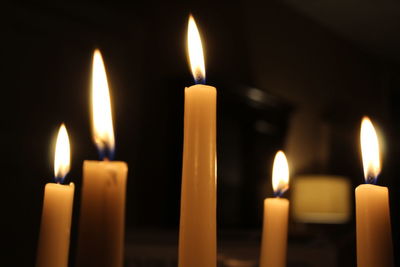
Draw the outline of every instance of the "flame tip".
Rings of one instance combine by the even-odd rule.
[[[100,50],[96,48],[94,51],[92,70],[92,119],[93,139],[99,151],[99,154],[111,158],[115,143],[112,118],[110,94],[105,66]]]
[[[63,180],[68,173],[70,169],[70,148],[68,132],[64,123],[62,123],[59,128],[58,135],[57,135],[55,152],[54,163],[54,171],[55,179],[57,183],[62,183]]]
[[[274,160],[272,178],[272,182],[274,193],[276,197],[280,197],[283,193],[287,191],[289,187],[289,168],[287,159],[285,154],[282,150],[278,150],[276,154]]]
[[[377,178],[381,171],[380,155],[379,142],[377,134],[373,124],[369,117],[364,116],[362,120],[360,132],[360,140],[362,159],[365,182],[374,184]]]
[[[205,70],[204,57],[202,43],[200,34],[194,18],[190,13],[188,24],[187,41],[189,60],[192,73],[196,83],[204,83],[205,77]]]

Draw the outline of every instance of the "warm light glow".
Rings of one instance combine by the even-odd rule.
[[[99,50],[95,50],[93,58],[92,83],[92,103],[93,137],[95,143],[101,154],[110,153],[104,157],[111,157],[114,149],[114,137],[110,96],[106,73],[104,63],[101,54]]]
[[[63,123],[60,127],[57,138],[55,151],[54,166],[54,170],[55,178],[57,182],[62,182],[62,181],[69,171],[70,169],[70,147],[68,135],[66,128],[64,124]]]
[[[199,32],[193,16],[190,15],[188,25],[187,45],[188,47],[189,59],[193,76],[197,84],[205,81],[205,68],[203,51],[202,44]]]
[[[381,168],[380,155],[378,138],[376,132],[372,123],[368,117],[364,117],[362,121],[360,135],[361,148],[363,165],[365,181],[368,183],[375,183],[376,178],[380,174]]]
[[[287,160],[285,155],[283,151],[278,151],[275,157],[273,166],[272,177],[272,181],[273,189],[276,195],[279,196],[283,194],[284,192],[288,190],[289,186],[289,169]]]
[[[313,175],[301,175],[296,177],[291,184],[291,209],[294,220],[303,223],[325,223],[329,224],[344,223],[348,222],[351,218],[352,213],[351,208],[352,204],[351,195],[351,181],[349,178],[340,176],[315,174]]]

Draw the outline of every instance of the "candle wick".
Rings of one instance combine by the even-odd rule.
[[[274,194],[276,198],[281,198],[285,192],[286,192],[288,188],[282,188],[284,189],[279,189],[276,191],[274,191]]]
[[[368,175],[368,176],[365,181],[367,185],[368,184],[376,184],[377,180],[377,176]]]
[[[114,155],[114,149],[107,146],[100,148],[98,146],[99,158],[100,160],[105,161],[111,161],[113,159]]]
[[[62,177],[55,177],[54,179],[56,184],[62,184],[63,181],[65,177],[61,178]]]

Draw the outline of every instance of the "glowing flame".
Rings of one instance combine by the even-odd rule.
[[[205,68],[203,51],[202,44],[199,32],[193,16],[190,15],[188,25],[187,45],[188,47],[189,59],[193,76],[197,84],[201,82],[204,83],[205,79]]]
[[[272,177],[272,183],[274,192],[276,196],[281,196],[284,192],[288,190],[289,186],[289,169],[287,160],[285,155],[283,151],[278,151],[275,157],[273,166]]]
[[[111,104],[108,83],[104,63],[101,54],[99,50],[95,50],[93,58],[92,81],[92,109],[93,131],[93,139],[101,155],[110,158],[113,153],[115,144],[111,108]],[[107,156],[102,154],[109,152]]]
[[[365,181],[368,183],[375,183],[378,175],[380,174],[381,168],[380,155],[378,137],[372,123],[368,117],[364,117],[362,121],[360,135],[360,139],[362,156],[364,173]]]
[[[56,145],[54,163],[54,170],[55,180],[58,182],[62,182],[65,176],[66,176],[70,169],[70,147],[68,135],[66,128],[64,124],[63,123],[60,127],[57,138]]]

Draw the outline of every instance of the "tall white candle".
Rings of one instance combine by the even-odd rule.
[[[61,184],[64,178],[69,171],[70,165],[70,152],[68,136],[65,126],[62,125],[59,131],[56,144],[55,161],[54,166],[56,183],[50,183],[46,184],[44,194],[43,206],[36,264],[37,267],[68,267],[68,260],[70,237],[71,219],[72,215],[74,192],[74,184],[65,185]]]
[[[360,136],[363,164],[364,174],[366,183],[357,187],[355,191],[356,207],[356,221],[357,243],[357,267],[390,267],[394,266],[393,259],[392,237],[391,230],[388,188],[386,187],[374,185],[381,170],[379,144],[377,135],[373,126],[369,118],[365,117],[362,122]]]
[[[99,50],[95,50],[93,61],[92,88],[92,100],[93,134],[94,141],[103,157],[104,161],[85,161],[83,165],[83,180],[77,255],[77,265],[81,267],[123,267],[124,240],[126,185],[128,168],[126,162],[116,161],[111,161],[114,148],[114,134],[113,130],[110,98],[106,74],[104,64]]]
[[[273,198],[266,198],[264,202],[264,213],[260,262],[260,267],[282,267],[286,266],[287,235],[288,227],[288,221],[289,201],[279,197],[289,188],[289,170],[287,161],[285,155],[282,151],[278,151],[275,157],[273,168],[272,180],[274,191],[277,197]]]
[[[179,267],[216,267],[217,260],[216,225],[216,94],[216,88],[200,84],[185,88],[184,142],[182,180],[179,243]],[[190,17],[188,28],[188,42],[189,56],[193,74],[197,82],[204,81],[205,76],[203,52],[199,33],[193,17]]]

